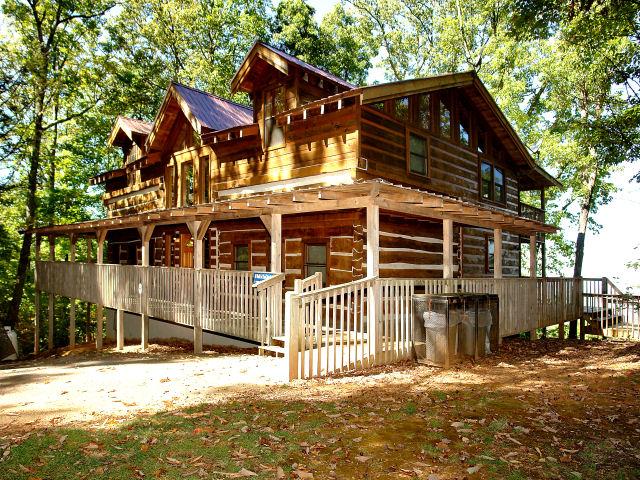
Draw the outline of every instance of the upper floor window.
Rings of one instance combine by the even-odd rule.
[[[428,176],[428,150],[429,146],[427,138],[421,135],[419,135],[413,132],[409,132],[408,145],[408,170],[410,173],[424,176]]]
[[[481,196],[486,199],[502,203],[504,203],[506,198],[505,180],[504,171],[500,168],[487,161],[481,161]]]
[[[394,104],[394,113],[395,117],[401,120],[405,121],[409,120],[409,97],[403,97],[401,98],[395,99]]]
[[[470,120],[468,112],[464,108],[460,108],[459,115],[459,140],[460,144],[466,147],[470,147],[471,143],[470,126]]]
[[[440,133],[442,137],[451,138],[452,124],[452,119],[450,103],[448,96],[442,96],[439,101],[439,123]]]
[[[205,155],[200,157],[200,170],[202,182],[200,183],[202,191],[202,203],[208,203],[211,201],[210,182],[211,175],[210,168],[210,159],[209,155]]]
[[[263,114],[264,118],[264,137],[265,147],[274,146],[281,146],[284,142],[284,132],[282,127],[278,126],[276,120],[275,116],[286,110],[285,89],[281,86],[265,92],[264,95]]]
[[[430,107],[431,103],[429,93],[417,95],[416,100],[416,122],[419,127],[429,131],[430,128]]]
[[[182,164],[182,206],[190,206],[194,204],[195,188],[193,162],[187,162]]]
[[[248,271],[250,263],[249,260],[249,248],[248,244],[238,244],[234,246],[234,269],[241,271]]]
[[[480,129],[478,130],[477,141],[477,149],[479,154],[485,154],[487,153],[486,142],[486,132]]]

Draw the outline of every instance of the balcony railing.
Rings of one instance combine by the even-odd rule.
[[[519,205],[519,216],[542,223],[546,222],[545,221],[545,213],[542,209],[520,202]]]

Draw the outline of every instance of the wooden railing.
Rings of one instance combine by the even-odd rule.
[[[37,287],[41,291],[140,314],[144,313],[150,316],[189,326],[200,325],[203,329],[260,342],[269,341],[264,332],[283,335],[282,311],[282,283],[285,275],[280,275],[259,284],[255,289],[252,285],[252,272],[164,267],[149,267],[103,264],[40,261],[36,263],[37,275]]]
[[[289,364],[289,379],[318,377],[334,373],[369,367],[374,364],[388,364],[412,357],[413,328],[411,298],[414,293],[447,293],[464,292],[497,294],[499,298],[499,313],[500,335],[502,337],[579,319],[582,314],[582,284],[580,279],[567,278],[451,279],[385,279],[369,278],[362,280],[299,294],[294,292],[287,293],[285,310],[286,348]]]
[[[302,279],[296,279],[294,282],[294,289],[295,293],[305,293],[318,290],[322,288],[323,281],[322,280],[322,272],[316,272],[316,273],[306,278]]]
[[[626,294],[607,277],[599,277],[595,278],[583,278],[583,309],[587,323],[586,329],[588,333],[610,337],[625,338],[640,340],[640,296]]]
[[[519,215],[526,218],[543,223],[545,222],[545,211],[537,207],[521,202],[519,202]]]

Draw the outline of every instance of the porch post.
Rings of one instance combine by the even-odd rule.
[[[530,237],[530,278],[534,279],[537,278],[537,273],[536,269],[537,265],[537,261],[536,240],[537,242],[536,234],[532,234]],[[530,331],[530,340],[538,340],[537,332],[537,328],[535,328]],[[537,316],[539,316],[539,312],[537,312]]]
[[[140,300],[141,320],[141,347],[144,352],[148,349],[149,326],[148,305],[148,288],[149,284],[148,279],[148,269],[150,261],[149,248],[150,240],[154,229],[154,225],[146,225],[138,228],[139,233],[142,245],[141,252],[141,266],[143,269],[142,279],[143,278],[142,292]]]
[[[34,354],[39,353],[40,329],[41,317],[40,307],[41,293],[38,287],[38,282],[37,273],[38,269],[37,265],[40,260],[41,250],[41,236],[36,234],[35,245],[35,256],[36,268],[34,274],[35,294],[34,305],[35,309],[34,342]]]
[[[120,309],[117,309],[116,314],[116,344],[117,350],[124,350],[124,310]]]
[[[201,354],[203,349],[202,317],[201,306],[202,295],[201,286],[201,273],[200,271],[203,267],[203,248],[204,244],[203,239],[210,225],[210,220],[200,221],[186,222],[192,236],[194,244],[194,286],[193,290],[194,294],[193,302],[194,306],[194,323],[193,340],[194,354]]]
[[[453,278],[453,219],[443,219],[443,278],[448,279]]]
[[[48,349],[52,350],[54,346],[54,321],[55,299],[55,295],[49,291],[48,298]],[[49,237],[49,261],[55,261],[55,236],[51,235]]]
[[[68,333],[69,337],[69,345],[71,348],[75,348],[75,335],[76,313],[76,298],[69,298],[70,306],[69,329]],[[70,236],[70,250],[69,259],[70,263],[75,263],[76,251],[76,245],[77,239],[76,235],[72,234]]]
[[[495,228],[494,231],[494,278],[499,279],[503,278],[502,267],[502,228]]]
[[[86,314],[85,337],[85,342],[89,342],[91,337],[90,336],[91,311],[91,303],[87,301],[86,306]],[[86,237],[86,252],[87,250],[86,259],[87,264],[91,263],[92,259],[92,240],[90,237]]]
[[[379,205],[372,203],[366,206],[367,250],[366,249],[367,272],[367,277],[379,277],[379,232],[380,228],[379,209]],[[379,328],[378,322],[379,316],[379,303],[380,299],[378,282],[376,281],[368,289],[367,307],[368,311],[368,324],[367,329],[368,337],[368,352],[370,364],[375,364],[381,356],[381,346],[378,341],[379,335],[378,336]]]
[[[103,346],[103,305],[99,302],[96,306],[96,332],[95,341],[97,350],[101,350]],[[98,265],[102,265],[104,261],[104,243],[107,233],[107,229],[98,230],[96,234],[97,243],[96,264]],[[105,286],[101,285],[101,289]]]
[[[272,272],[280,273],[282,270],[282,214],[270,214],[270,232],[271,244],[270,246],[271,264],[270,268]]]

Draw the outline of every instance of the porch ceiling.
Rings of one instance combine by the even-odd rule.
[[[434,193],[396,185],[380,180],[369,180],[350,184],[334,186],[320,186],[291,191],[272,192],[255,195],[219,198],[212,203],[189,207],[167,209],[120,217],[71,224],[40,227],[31,231],[37,235],[63,236],[71,234],[93,237],[98,231],[135,228],[145,225],[166,225],[206,219],[210,221],[257,217],[273,214],[293,214],[361,208],[374,204],[385,210],[398,212],[408,216],[435,219],[450,219],[459,224],[493,229],[498,228],[523,235],[532,235],[539,232],[556,233],[556,227],[491,208]]]

